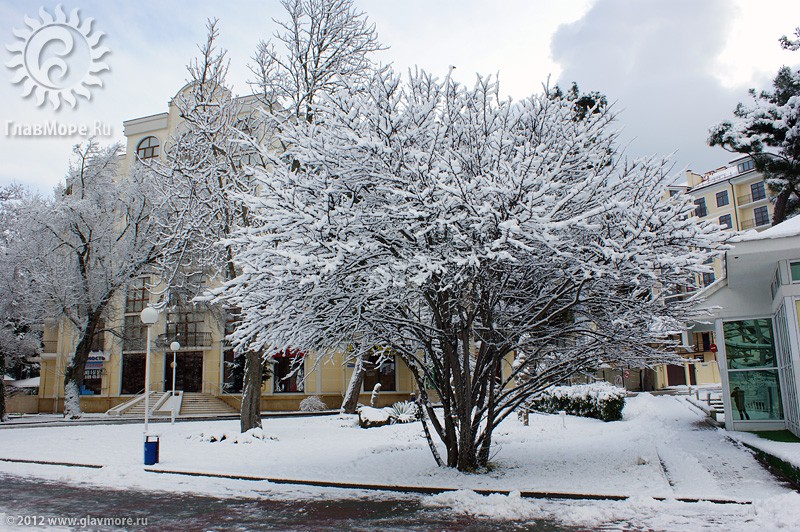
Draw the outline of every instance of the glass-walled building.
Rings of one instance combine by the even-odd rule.
[[[693,328],[695,332],[707,330],[715,332],[718,342],[718,360],[723,390],[726,428],[730,430],[758,431],[788,429],[800,437],[800,413],[798,409],[798,388],[800,364],[800,216],[759,233],[749,232],[737,238],[733,248],[726,252],[724,259],[725,278],[702,292],[698,296],[700,314]]]

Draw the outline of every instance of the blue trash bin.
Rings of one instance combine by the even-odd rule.
[[[155,435],[146,435],[144,445],[144,465],[153,465],[159,462],[159,436]]]

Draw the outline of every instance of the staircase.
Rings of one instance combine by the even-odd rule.
[[[724,406],[723,401],[721,397],[711,397],[709,401],[710,412],[709,413],[710,416],[714,421],[719,423],[724,417]]]
[[[193,417],[212,417],[224,415],[238,414],[237,410],[209,394],[201,393],[182,393],[182,399],[178,418]],[[106,413],[110,415],[143,419],[145,408],[144,393],[127,402],[112,409]],[[150,419],[170,418],[170,414],[163,411],[159,411],[155,408],[161,398],[168,399],[163,392],[150,392]]]
[[[179,417],[195,417],[226,415],[239,413],[233,407],[209,394],[201,393],[184,393]]]
[[[132,400],[113,408],[106,412],[107,415],[144,418],[145,405],[144,394],[141,394],[132,399]],[[150,397],[149,399],[152,417],[152,409],[163,394],[162,392],[150,392]]]

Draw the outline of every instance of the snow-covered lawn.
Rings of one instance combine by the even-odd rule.
[[[360,430],[354,417],[275,418],[264,420],[265,439],[239,437],[240,443],[207,441],[224,433],[236,437],[238,421],[201,422],[153,425],[161,435],[161,461],[156,467],[162,469],[343,482],[452,488],[563,492],[632,496],[632,500],[621,502],[564,501],[555,503],[499,495],[483,497],[468,491],[427,497],[427,503],[473,513],[509,517],[538,517],[550,513],[569,522],[585,525],[622,520],[663,529],[670,522],[703,523],[737,529],[775,528],[783,522],[800,526],[800,496],[774,479],[746,451],[729,441],[725,432],[706,426],[699,411],[682,397],[641,395],[627,400],[623,421],[609,423],[567,416],[564,427],[559,416],[533,415],[527,428],[516,419],[507,420],[496,433],[492,472],[485,474],[465,474],[435,466],[418,423]],[[35,459],[104,465],[96,470],[0,462],[2,472],[117,488],[176,490],[223,496],[264,496],[293,498],[323,494],[330,498],[365,495],[342,490],[242,481],[145,473],[142,463],[142,425],[78,426],[71,427],[23,428],[0,431],[0,458]],[[652,497],[693,497],[754,501],[752,505],[658,502]]]

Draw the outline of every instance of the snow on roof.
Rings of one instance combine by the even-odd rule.
[[[12,382],[16,380],[12,377],[8,375],[4,375],[3,380],[5,382]]]
[[[759,240],[780,238],[800,235],[800,215],[785,221],[777,225],[760,232],[754,230],[748,231],[733,239],[734,242],[741,241],[755,241]]]

